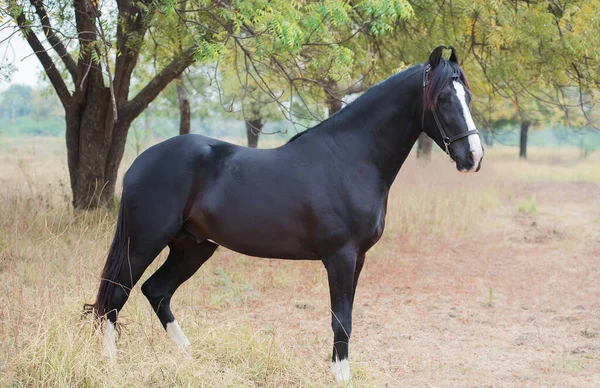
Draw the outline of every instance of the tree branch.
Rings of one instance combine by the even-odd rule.
[[[154,9],[151,5],[151,1],[144,0],[139,3],[144,5],[143,9],[138,3],[131,0],[121,0],[118,2],[119,14],[119,20],[123,20],[117,26],[117,55],[115,59],[114,84],[117,105],[127,101],[132,74],[138,60],[142,46],[141,44],[131,45],[129,40],[130,36],[135,35],[143,37],[148,29],[148,24],[154,13]]]
[[[95,84],[103,85],[102,65],[99,63],[93,65],[92,50],[98,50],[94,46],[97,36],[97,32],[95,22],[95,16],[98,12],[94,5],[90,2],[86,0],[73,0],[75,19],[79,42],[79,51],[77,67],[77,73],[78,77],[75,83],[74,103],[82,105],[85,100],[86,91],[90,83]]]
[[[71,95],[59,71],[44,47],[33,31],[28,27],[25,15],[21,12],[16,19],[18,27],[22,31],[24,36],[40,62],[49,78],[61,102],[66,109],[69,105],[71,101]]]
[[[65,65],[75,83],[77,79],[77,67],[75,62],[71,55],[68,52],[62,42],[54,32],[54,29],[50,26],[50,21],[44,6],[41,0],[30,0],[30,2],[34,7],[37,14],[42,24],[44,33],[50,43]]]
[[[353,84],[347,88],[343,90],[339,91],[347,95],[364,92],[367,88],[368,88],[364,81],[364,79],[361,79],[361,80]]]
[[[179,75],[189,66],[194,62],[195,45],[186,50],[172,61],[143,88],[134,98],[129,101],[125,102],[120,110],[119,115],[123,120],[132,121],[150,104],[167,85]]]

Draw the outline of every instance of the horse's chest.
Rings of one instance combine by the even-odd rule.
[[[385,226],[386,205],[385,196],[370,196],[369,200],[358,201],[347,209],[347,214],[346,225],[350,238],[354,240],[360,246],[364,249],[368,249],[378,241],[382,234]]]
[[[383,233],[385,225],[385,206],[381,206],[374,211],[370,213],[368,217],[365,217],[364,225],[359,228],[359,232],[358,237],[360,241],[360,245],[362,245],[365,250],[371,247],[379,240]]]

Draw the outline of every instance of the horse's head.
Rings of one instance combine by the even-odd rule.
[[[452,47],[440,46],[433,51],[425,68],[423,78],[424,95],[422,124],[424,132],[428,135],[456,162],[457,169],[462,172],[474,172],[479,171],[484,153],[481,141],[472,118],[469,106],[471,99],[471,94],[466,77],[458,64],[455,52]],[[443,58],[442,53],[445,48],[449,48],[453,52],[448,60]]]

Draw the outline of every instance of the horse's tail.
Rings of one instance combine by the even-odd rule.
[[[96,320],[101,320],[109,312],[110,304],[115,287],[121,286],[118,281],[118,277],[122,267],[127,258],[128,252],[127,223],[127,219],[124,207],[124,198],[122,198],[120,207],[115,235],[109,251],[107,259],[102,272],[100,284],[95,303],[84,305],[84,314],[93,313]]]

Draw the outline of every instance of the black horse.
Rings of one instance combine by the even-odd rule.
[[[352,328],[352,309],[356,287],[366,253],[380,238],[384,229],[388,194],[395,177],[421,132],[425,131],[454,160],[459,171],[474,172],[480,169],[483,149],[469,110],[470,93],[466,77],[458,64],[453,48],[449,61],[441,57],[445,46],[433,50],[428,63],[417,65],[395,75],[371,88],[355,101],[327,120],[295,137],[285,145],[274,149],[252,149],[197,135],[178,136],[151,147],[136,159],[124,177],[122,197],[116,233],[104,268],[96,302],[92,306],[96,316],[108,318],[104,336],[105,350],[112,360],[116,354],[115,341],[117,316],[129,297],[129,292],[156,257],[167,246],[171,249],[167,260],[142,286],[142,291],[156,312],[169,337],[182,349],[190,344],[171,312],[170,301],[174,292],[206,262],[220,245],[246,255],[270,258],[322,260],[327,270],[331,301],[333,340],[332,370],[338,382],[348,382],[351,377],[348,365],[348,343]]]

